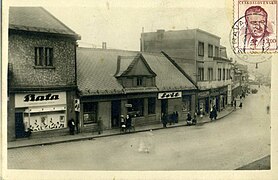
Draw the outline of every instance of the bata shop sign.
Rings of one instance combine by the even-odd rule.
[[[35,93],[17,94],[15,96],[15,106],[16,108],[21,107],[29,107],[36,106],[51,105],[66,104],[66,92],[56,92],[52,93]]]
[[[182,96],[182,92],[165,92],[163,93],[159,93],[158,95],[158,99],[168,99],[177,98],[181,98]]]

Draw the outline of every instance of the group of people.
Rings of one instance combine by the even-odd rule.
[[[196,125],[197,123],[197,114],[195,111],[193,118],[192,117],[190,112],[188,112],[186,121],[186,125],[189,125],[187,126],[192,125]]]
[[[164,128],[166,128],[168,123],[171,125],[177,123],[178,123],[178,116],[179,116],[177,111],[173,112],[172,114],[168,115],[166,113],[162,113],[161,117],[161,121],[163,125]]]
[[[240,95],[239,105],[240,109],[242,109],[243,103],[243,98],[245,97],[241,96]],[[232,104],[234,107],[235,110],[237,107],[237,100],[235,99],[232,103]]]
[[[122,132],[126,132],[128,129],[129,133],[131,129],[134,128],[132,124],[132,118],[129,114],[125,116],[127,117],[125,119],[124,115],[121,115],[120,122],[121,133]]]

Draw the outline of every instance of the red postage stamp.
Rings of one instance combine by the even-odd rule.
[[[234,0],[234,22],[232,36],[232,43],[233,49],[236,54],[253,53],[251,54],[262,53],[273,53],[278,52],[277,35],[277,0]]]

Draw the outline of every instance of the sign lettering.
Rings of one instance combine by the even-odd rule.
[[[182,97],[182,92],[166,92],[162,93],[159,93],[158,95],[158,99],[165,99],[178,98]]]

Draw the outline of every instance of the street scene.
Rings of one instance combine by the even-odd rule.
[[[226,9],[222,7],[189,8],[190,4],[179,7],[160,7],[155,8],[139,7],[122,7],[108,2],[98,7],[94,6],[66,7],[62,10],[58,7],[50,6],[41,7],[19,6],[14,5],[9,7],[7,82],[7,168],[11,170],[69,170],[114,171],[159,171],[232,170],[236,172],[243,170],[271,170],[271,111],[271,95],[273,91],[271,81],[271,64],[274,59],[271,54],[237,54],[233,49],[231,31],[235,28],[226,16]],[[263,5],[259,8],[253,7],[245,13],[261,10],[266,15]],[[246,25],[244,32],[253,34],[253,29]],[[248,14],[248,22],[253,20],[253,14]],[[241,6],[241,11],[248,6]],[[248,58],[257,60],[251,62]]]
[[[250,94],[244,100],[242,109],[238,108],[228,116],[223,119],[201,125],[193,126],[184,126],[173,128],[169,128],[152,131],[148,131],[81,141],[42,146],[19,148],[8,150],[8,168],[15,169],[76,170],[193,170],[211,170],[215,169],[222,170],[230,170],[235,169],[267,156],[270,155],[270,116],[267,112],[267,107],[270,101],[269,87],[262,86],[259,90],[257,94]]]

